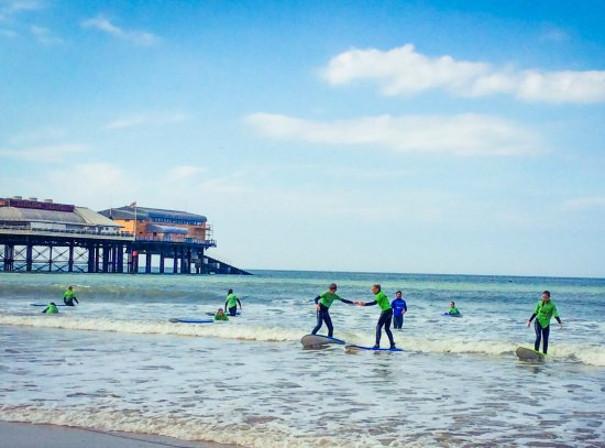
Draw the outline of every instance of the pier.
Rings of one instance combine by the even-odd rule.
[[[208,256],[204,251],[217,245],[210,237],[211,229],[204,216],[178,211],[138,207],[134,205],[96,212],[88,208],[56,203],[49,199],[40,201],[36,198],[0,198],[0,272],[73,272],[98,273],[221,274],[249,275],[246,271]]]

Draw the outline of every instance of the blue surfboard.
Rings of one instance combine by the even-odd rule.
[[[184,318],[172,318],[168,320],[173,323],[177,323],[198,324],[208,324],[213,323],[213,320],[190,319]]]
[[[349,352],[362,351],[360,350],[369,351],[374,351],[379,352],[377,351],[394,352],[403,352],[404,350],[400,348],[391,349],[389,348],[377,348],[352,344],[349,344],[345,346],[345,351]]]
[[[462,316],[462,314],[453,315],[448,313],[443,313],[442,316],[447,317],[457,318],[461,318]]]

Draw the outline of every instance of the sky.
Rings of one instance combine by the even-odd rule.
[[[605,277],[605,52],[604,1],[340,1],[122,1],[0,0],[0,195],[48,198],[100,210],[136,202],[141,206],[186,210],[207,216],[219,246],[208,253],[240,267],[341,271],[583,276]]]

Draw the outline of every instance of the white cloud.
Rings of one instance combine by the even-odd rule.
[[[30,27],[30,31],[37,41],[42,44],[48,46],[63,43],[63,39],[56,36],[48,29],[43,27],[33,25]]]
[[[589,196],[585,197],[580,197],[568,200],[563,205],[563,211],[575,211],[597,209],[605,209],[605,196]]]
[[[0,21],[6,21],[11,19],[15,15],[24,12],[36,11],[44,8],[44,3],[40,1],[36,0],[0,0]]]
[[[173,180],[184,180],[194,178],[206,170],[202,167],[190,165],[181,165],[171,168],[167,173],[167,178]]]
[[[264,136],[279,140],[301,141],[310,143],[328,145],[379,147],[399,152],[446,153],[463,156],[480,155],[515,155],[536,153],[542,151],[537,137],[527,130],[514,123],[499,118],[482,115],[466,114],[451,116],[396,116],[384,115],[345,120],[326,122],[313,121],[276,114],[257,113],[246,117],[246,122]]]
[[[565,30],[555,27],[549,27],[543,31],[540,36],[540,40],[545,41],[559,43],[564,42],[570,39],[569,34]]]
[[[592,103],[605,101],[605,71],[594,70],[588,71],[578,71],[566,70],[560,71],[518,70],[511,68],[497,68],[486,62],[480,62],[457,60],[450,56],[430,57],[418,52],[411,43],[400,47],[385,51],[374,49],[351,49],[332,58],[323,72],[324,77],[331,85],[342,85],[361,80],[370,80],[376,82],[384,95],[410,95],[433,89],[442,89],[453,95],[475,97],[497,94],[508,94],[525,101],[556,103]]]
[[[100,14],[99,16],[82,21],[80,25],[84,28],[97,30],[139,46],[150,46],[159,42],[159,37],[149,32],[137,30],[129,30],[119,27]]]
[[[170,114],[140,114],[121,117],[114,120],[106,124],[105,129],[126,129],[139,126],[159,126],[178,123],[188,120],[188,116],[183,113],[178,112]]]
[[[38,146],[15,149],[4,149],[0,148],[0,158],[10,158],[32,162],[44,163],[47,162],[60,162],[68,157],[80,154],[86,151],[86,147],[84,145],[76,144],[58,144],[54,145]]]

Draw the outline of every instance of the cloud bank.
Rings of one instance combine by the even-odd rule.
[[[485,115],[465,114],[450,116],[398,116],[384,115],[325,122],[307,120],[278,114],[256,113],[246,117],[245,121],[261,135],[278,140],[299,141],[317,144],[347,146],[361,146],[386,149],[398,152],[445,153],[461,156],[504,156],[530,154],[541,152],[540,142],[534,134],[516,124],[506,120]]]
[[[411,95],[435,89],[441,89],[453,95],[468,97],[479,97],[498,94],[512,95],[521,101],[555,103],[590,103],[605,102],[605,71],[594,70],[584,71],[562,70],[564,71],[518,70],[511,68],[498,68],[486,62],[457,60],[450,56],[430,57],[416,51],[414,45],[408,44],[401,47],[385,51],[374,49],[352,49],[339,54],[330,60],[327,66],[323,70],[323,77],[332,85],[345,85],[357,81],[373,81],[378,85],[382,93],[389,96],[404,95]]]

